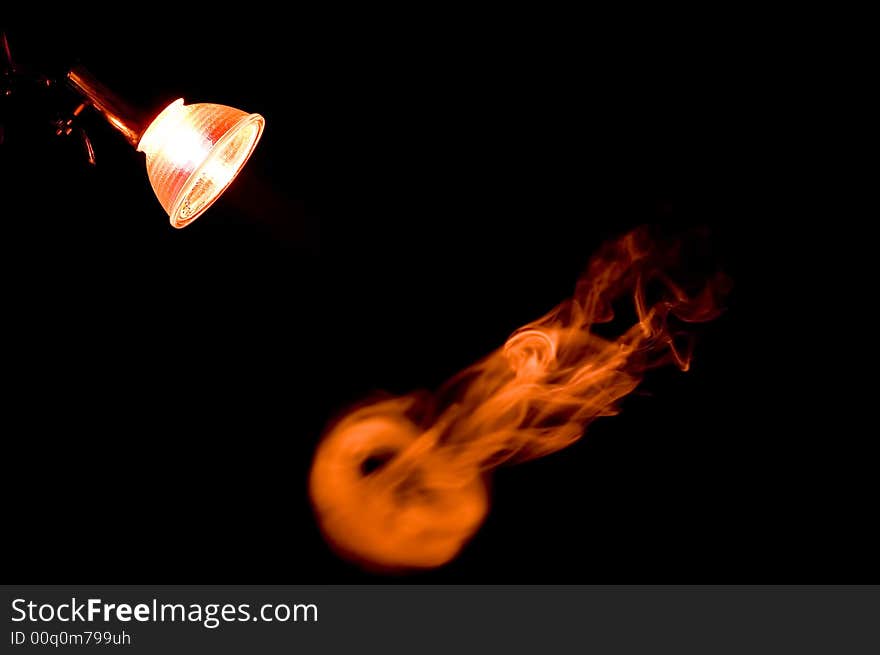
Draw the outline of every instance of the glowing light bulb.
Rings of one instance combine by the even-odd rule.
[[[146,153],[148,177],[157,197],[169,216],[171,224],[177,228],[185,227],[210,207],[230,184],[250,157],[263,132],[265,121],[259,114],[250,114],[228,106],[205,103],[186,105],[179,98],[167,107],[154,119],[139,141],[137,150]]]

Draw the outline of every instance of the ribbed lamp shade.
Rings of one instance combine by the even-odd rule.
[[[154,192],[176,228],[183,228],[200,216],[225,190],[248,160],[261,136],[265,123],[263,117],[223,105],[204,103],[185,105],[182,99],[178,99],[163,110],[145,131],[136,148],[146,154],[147,173]]]

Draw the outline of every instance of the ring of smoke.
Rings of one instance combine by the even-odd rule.
[[[380,401],[351,411],[328,430],[316,451],[310,475],[310,495],[322,532],[337,552],[367,568],[382,570],[437,567],[454,558],[483,522],[489,507],[486,479],[491,470],[504,462],[525,460],[551,453],[577,441],[593,418],[615,414],[617,401],[636,387],[646,369],[670,362],[687,371],[691,343],[670,328],[671,315],[683,322],[707,321],[719,314],[718,296],[727,289],[723,276],[715,276],[691,297],[664,272],[674,263],[678,248],[654,244],[642,229],[607,244],[593,257],[573,296],[540,319],[517,330],[500,349],[458,374],[434,395],[412,395]],[[631,296],[637,320],[613,340],[596,335],[592,326],[613,319],[613,302]],[[647,302],[649,287],[658,298]]]

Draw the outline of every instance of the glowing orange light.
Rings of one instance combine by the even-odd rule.
[[[341,554],[371,569],[430,568],[452,560],[481,524],[489,508],[486,480],[489,472],[503,462],[527,460],[559,450],[579,439],[592,419],[615,414],[617,401],[635,389],[646,369],[670,362],[687,371],[691,351],[679,330],[688,322],[709,320],[718,314],[717,296],[726,290],[726,280],[719,276],[692,295],[673,282],[664,269],[673,262],[675,249],[653,245],[643,232],[635,232],[606,246],[591,262],[574,295],[544,317],[517,330],[501,348],[457,375],[434,395],[418,394],[385,400],[358,408],[333,425],[317,448],[310,476],[310,496],[324,536]],[[593,324],[610,322],[614,316],[612,304],[627,296],[632,297],[636,320],[611,339],[595,334]]]
[[[263,117],[223,105],[204,103],[185,105],[182,99],[178,99],[167,107],[154,119],[139,141],[137,149],[146,154],[148,176],[156,196],[168,214],[172,225],[177,228],[185,227],[210,207],[230,184],[248,160],[261,136],[265,123]]]

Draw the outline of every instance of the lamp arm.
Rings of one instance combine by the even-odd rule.
[[[136,147],[147,125],[145,118],[140,112],[129,105],[95,78],[88,70],[78,64],[67,73],[67,80],[69,85],[101,114],[113,127],[121,133],[132,146]]]

